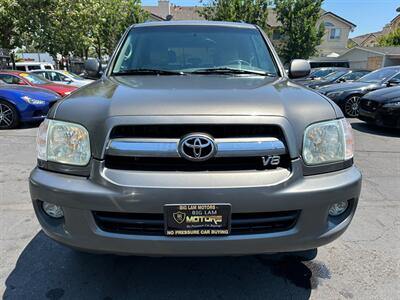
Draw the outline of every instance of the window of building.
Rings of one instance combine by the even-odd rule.
[[[332,40],[336,40],[340,39],[341,35],[341,29],[339,28],[331,28],[330,31],[330,37],[328,37]]]

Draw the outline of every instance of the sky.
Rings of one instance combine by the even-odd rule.
[[[330,11],[344,18],[357,25],[356,29],[349,35],[352,37],[372,32],[379,31],[397,15],[396,8],[400,6],[400,1],[394,0],[325,0],[323,6],[325,10]],[[199,0],[172,0],[171,3],[178,5],[199,5]],[[157,5],[158,0],[142,0],[143,5]]]

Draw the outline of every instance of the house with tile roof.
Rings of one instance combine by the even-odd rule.
[[[380,31],[369,33],[351,38],[350,40],[349,38],[350,43],[354,46],[365,47],[374,47],[378,46],[379,40],[382,36],[390,33],[399,28],[400,28],[400,14],[393,19]]]

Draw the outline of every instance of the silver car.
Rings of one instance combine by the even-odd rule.
[[[61,70],[35,70],[30,73],[34,73],[43,77],[50,81],[57,83],[64,84],[69,84],[77,87],[81,87],[91,83],[94,82],[92,81],[94,80],[86,79],[75,74],[67,71]]]
[[[300,252],[302,259],[312,259],[315,255],[315,249],[338,238],[348,227],[355,213],[361,189],[361,174],[353,163],[353,139],[351,127],[336,104],[324,96],[290,81],[270,42],[260,28],[249,24],[217,22],[168,21],[140,24],[130,27],[123,36],[106,70],[98,81],[77,91],[54,106],[38,131],[38,165],[30,175],[30,191],[36,215],[46,234],[56,241],[81,251],[152,256],[213,256]],[[304,77],[311,71],[308,62],[294,59],[289,70],[290,78]],[[100,74],[101,66],[97,61],[89,60],[85,68],[95,76]]]

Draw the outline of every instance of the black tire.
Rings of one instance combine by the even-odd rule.
[[[343,111],[346,117],[349,117],[354,118],[359,116],[360,102],[361,96],[359,95],[350,95],[344,102],[343,107]]]
[[[310,261],[316,258],[318,251],[316,247],[315,249],[313,249],[302,251],[286,253],[284,256],[289,258],[292,259],[300,261]]]
[[[0,129],[9,129],[16,128],[19,124],[19,116],[18,112],[14,106],[8,102],[1,100],[0,101]]]

